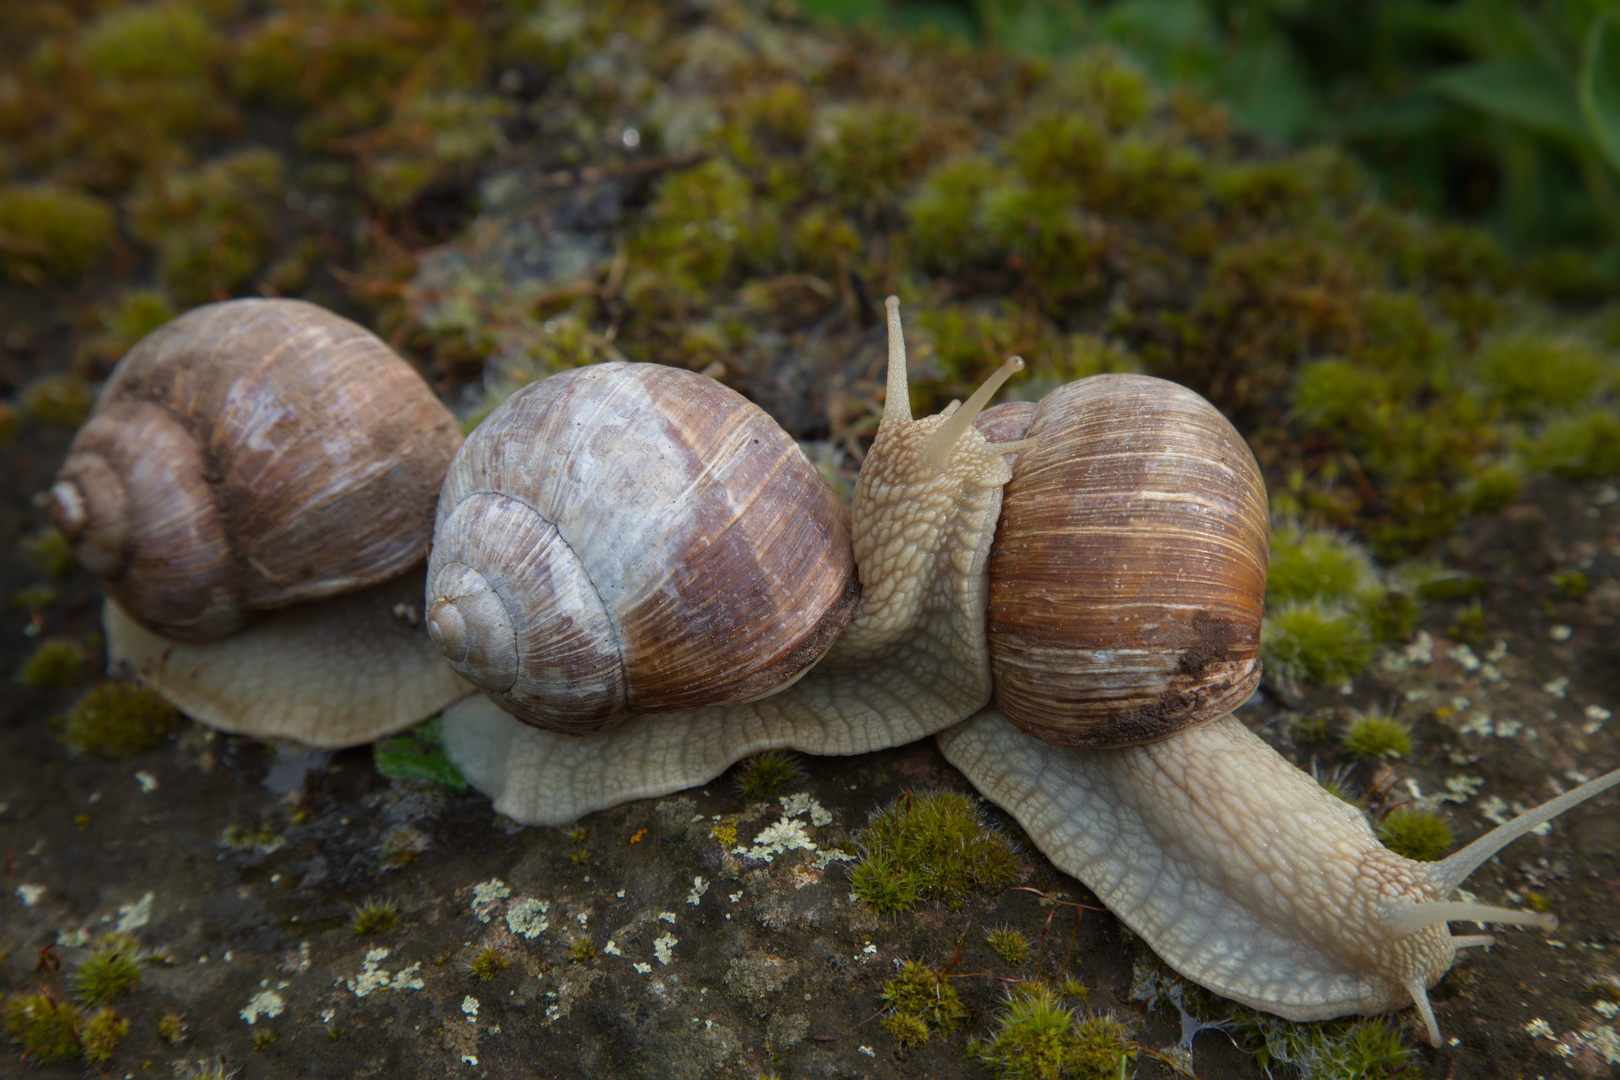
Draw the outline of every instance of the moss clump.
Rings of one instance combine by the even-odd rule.
[[[591,941],[586,938],[580,938],[572,942],[567,951],[567,957],[570,963],[581,963],[590,961],[596,957],[597,952]]]
[[[1554,575],[1551,580],[1553,587],[1564,599],[1578,600],[1584,598],[1589,590],[1589,581],[1586,575],[1580,570],[1573,570]]]
[[[1009,965],[1016,966],[1022,963],[1027,957],[1030,948],[1028,939],[1016,930],[1004,927],[989,931],[985,938],[987,944]]]
[[[132,226],[137,237],[156,247],[159,278],[174,297],[189,305],[230,296],[255,279],[272,255],[272,225],[281,209],[285,179],[281,156],[265,148],[249,148],[221,157],[195,170],[173,171],[154,176],[137,190],[132,201]]]
[[[153,4],[118,8],[107,11],[87,28],[80,41],[80,52],[87,66],[97,74],[117,79],[180,79],[199,76],[221,54],[223,42],[196,8],[182,4]]]
[[[435,717],[417,725],[402,735],[395,738],[378,741],[374,746],[374,765],[380,774],[391,779],[421,780],[437,784],[458,792],[466,790],[466,780],[455,765],[447,757],[443,749],[440,718]]]
[[[750,799],[767,799],[774,796],[787,784],[800,776],[801,772],[791,755],[778,751],[769,751],[750,758],[739,768],[735,783],[739,793]]]
[[[1318,600],[1340,602],[1352,600],[1375,585],[1375,578],[1370,559],[1359,545],[1331,530],[1309,529],[1285,522],[1272,530],[1266,581],[1266,604],[1273,605],[1296,601]]]
[[[1476,601],[1458,612],[1448,631],[1450,637],[1459,642],[1472,645],[1483,641],[1486,633],[1486,618],[1481,605]]]
[[[17,679],[24,684],[36,688],[61,688],[75,684],[87,675],[89,667],[88,658],[84,646],[62,639],[52,639],[41,643],[20,670]]]
[[[1551,338],[1536,334],[1518,333],[1495,339],[1482,348],[1472,367],[1475,376],[1483,383],[1489,399],[1510,412],[1525,415],[1567,410],[1580,406],[1607,384],[1613,383],[1617,374],[1594,347],[1572,338]]]
[[[262,1052],[274,1045],[278,1038],[271,1030],[261,1030],[254,1033],[251,1044],[254,1052]]]
[[[993,895],[1014,882],[1018,875],[1016,859],[1007,838],[983,824],[977,800],[958,792],[937,792],[918,796],[907,793],[872,818],[861,838],[863,857],[851,871],[851,889],[864,902],[880,913],[895,914],[909,909],[921,900],[936,900],[955,910],[974,894]]]
[[[85,1024],[82,1034],[82,1050],[84,1059],[94,1064],[109,1060],[117,1046],[129,1033],[129,1021],[107,1008],[103,1008]]]
[[[45,185],[0,185],[0,256],[0,274],[38,286],[48,279],[64,281],[78,277],[93,267],[107,247],[112,234],[113,217],[111,208],[102,199],[67,188]]]
[[[77,564],[71,548],[59,532],[52,529],[35,534],[24,542],[24,554],[31,566],[52,580],[62,580],[73,572]]]
[[[106,1005],[116,997],[128,992],[140,983],[141,971],[137,956],[138,943],[126,934],[111,933],[103,936],[96,941],[89,952],[80,961],[75,972],[75,982],[80,1000],[89,1005]]]
[[[926,1041],[929,1035],[927,1023],[912,1014],[899,1012],[890,1012],[880,1020],[880,1026],[894,1037],[897,1043],[903,1047],[908,1047],[920,1044]]]
[[[181,1016],[177,1014],[165,1014],[160,1020],[158,1026],[158,1036],[171,1045],[176,1045],[185,1037],[186,1026]]]
[[[980,1043],[971,1051],[1001,1080],[1047,1080],[1058,1076],[1080,1080],[1113,1080],[1138,1052],[1125,1026],[1109,1014],[1078,1019],[1044,983],[1020,983],[1012,988],[1006,1008],[997,1017],[994,1039]]]
[[[384,933],[394,928],[398,921],[397,912],[392,904],[374,901],[366,903],[354,911],[351,921],[351,929],[356,936],[366,936]]]
[[[126,759],[154,746],[179,725],[179,713],[147,689],[132,684],[114,682],[97,687],[84,694],[62,722],[62,739],[80,751],[90,751],[112,759]]]
[[[482,950],[474,959],[469,967],[469,974],[475,979],[482,982],[489,982],[509,966],[510,962],[497,948],[489,947]]]
[[[1546,895],[1535,892],[1527,892],[1525,896],[1525,905],[1531,910],[1543,914],[1551,909],[1551,902]]]
[[[1390,850],[1416,861],[1435,861],[1443,857],[1452,844],[1452,833],[1445,821],[1435,814],[1403,806],[1391,812],[1378,827],[1379,840]]]
[[[1369,631],[1357,613],[1342,605],[1313,600],[1286,604],[1264,619],[1261,638],[1261,655],[1267,670],[1282,679],[1332,684],[1342,682],[1360,672],[1374,654],[1375,646]]]
[[[1407,757],[1413,752],[1409,729],[1391,717],[1375,714],[1359,718],[1352,722],[1346,730],[1341,741],[1345,751],[1362,757]]]
[[[912,961],[903,964],[900,974],[885,983],[881,996],[893,1014],[911,1017],[923,1025],[923,1039],[932,1028],[950,1034],[966,1016],[966,1011],[948,977],[936,970]]]
[[[70,1060],[78,1056],[80,1049],[78,1033],[82,1015],[72,1004],[58,1000],[46,993],[9,995],[0,1007],[0,1023],[13,1041],[21,1045],[25,1054],[33,1060],[43,1063]]]
[[[1530,469],[1537,471],[1549,471],[1573,479],[1602,478],[1620,472],[1620,419],[1611,408],[1598,407],[1549,421],[1537,437],[1526,439],[1521,448]]]
[[[42,376],[30,382],[22,391],[22,404],[29,414],[39,422],[65,428],[75,428],[83,424],[93,403],[93,396],[87,384],[76,375]]]

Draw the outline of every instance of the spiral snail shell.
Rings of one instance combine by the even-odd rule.
[[[105,615],[111,655],[192,716],[228,730],[336,746],[362,742],[425,717],[468,692],[404,616],[414,612],[439,484],[461,437],[453,418],[415,371],[373,334],[326,310],[303,301],[246,299],[208,305],[187,313],[142,339],[116,366],[72,445],[50,493],[50,515],[82,563],[101,579],[109,598]]]
[[[634,714],[671,712],[754,699],[793,681],[817,660],[852,616],[860,594],[850,550],[848,513],[796,445],[761,409],[717,382],[685,370],[646,364],[608,363],[567,372],[523,388],[487,418],[457,456],[443,487],[429,571],[426,614],[429,633],[457,670],[522,720],[559,731],[590,731],[613,725]]]

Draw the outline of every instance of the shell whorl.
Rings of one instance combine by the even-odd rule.
[[[788,436],[756,406],[711,379],[659,365],[609,363],[566,372],[522,389],[487,418],[455,459],[441,496],[425,604],[430,634],[462,674],[522,720],[558,730],[595,731],[633,713],[668,712],[752,699],[791,682],[822,654],[858,604],[846,511]]]
[[[1027,430],[1035,445],[1019,454],[1004,499],[990,566],[989,642],[998,703],[1012,723],[1046,741],[1078,746],[1108,746],[1147,742],[1227,713],[1252,694],[1260,675],[1257,655],[1269,538],[1266,492],[1252,454],[1228,421],[1203,398],[1178,384],[1139,375],[1101,375],[1065,385],[1042,399]]]
[[[263,611],[353,590],[395,576],[426,555],[438,485],[460,440],[454,419],[410,366],[368,330],[314,305],[293,300],[239,300],[197,308],[144,338],[115,368],[52,489],[52,516],[81,559],[125,610],[153,629],[176,638],[199,639],[230,633]]]

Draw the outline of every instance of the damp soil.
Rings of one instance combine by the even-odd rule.
[[[854,840],[870,814],[906,791],[971,790],[929,741],[853,759],[804,758],[786,803],[743,798],[728,775],[702,788],[589,815],[574,829],[521,827],[494,814],[484,796],[379,776],[368,748],[316,756],[185,726],[160,745],[124,762],[73,753],[52,727],[76,693],[6,684],[0,696],[0,850],[4,855],[0,985],[21,989],[70,970],[96,935],[122,926],[145,952],[141,985],[114,1004],[131,1026],[104,1075],[162,1077],[220,1061],[243,1078],[404,1076],[553,1077],[983,1077],[991,1074],[967,1054],[968,1039],[989,1036],[1010,981],[1042,975],[1080,979],[1091,1010],[1115,1012],[1145,1048],[1133,1076],[1173,1076],[1172,1060],[1207,1078],[1267,1075],[1223,1030],[1186,1024],[1173,1008],[1131,996],[1157,962],[1077,882],[1052,868],[1010,817],[988,806],[985,814],[1019,846],[1020,885],[953,911],[928,904],[903,917],[878,917],[851,900],[845,864],[824,856]],[[1620,498],[1612,486],[1546,480],[1501,512],[1466,523],[1435,557],[1477,580],[1478,594],[1426,603],[1415,643],[1390,649],[1348,688],[1265,688],[1239,714],[1297,763],[1340,778],[1381,805],[1451,794],[1439,807],[1463,844],[1513,807],[1530,805],[1620,762],[1620,642]],[[1398,1015],[1413,1076],[1610,1076],[1605,1018],[1588,988],[1620,976],[1620,812],[1612,795],[1515,844],[1466,885],[1485,902],[1516,904],[1538,892],[1562,920],[1553,935],[1507,928],[1494,949],[1463,958],[1432,994],[1446,1046],[1429,1049],[1410,1010]],[[69,432],[28,423],[0,452],[4,541],[0,546],[0,671],[15,672],[43,637],[94,635],[100,594],[82,571],[50,583],[59,599],[33,612],[9,600],[45,580],[21,552],[44,521],[36,501],[64,454]],[[948,968],[970,1018],[962,1030],[906,1051],[880,1026],[882,985],[905,959]],[[1411,761],[1355,763],[1337,749],[1336,735],[1357,711],[1391,710],[1413,729]],[[48,366],[66,353],[67,333],[20,317],[7,362]],[[795,815],[816,847],[758,859],[733,852],[782,817]],[[0,1076],[80,1076],[84,1064],[34,1064],[0,1045]],[[988,929],[1019,929],[1035,946],[1022,964],[1010,966],[985,944]],[[371,901],[394,906],[396,926],[366,937],[351,929],[354,909]],[[1470,643],[1455,640],[1457,617],[1478,599],[1484,631]],[[1549,577],[1579,566],[1591,587],[1568,599]],[[176,1042],[159,1037],[164,1016],[181,1024]],[[478,962],[492,948],[506,966]]]

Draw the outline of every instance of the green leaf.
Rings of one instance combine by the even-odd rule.
[[[379,742],[374,746],[374,761],[379,773],[391,779],[411,779],[432,782],[459,792],[464,791],[467,785],[461,772],[446,756],[442,747],[439,718],[435,717],[416,726],[399,737]]]
[[[1580,104],[1592,137],[1611,166],[1620,170],[1620,8],[1612,8],[1593,22],[1588,31],[1578,89]]]
[[[1529,128],[1540,133],[1587,144],[1591,138],[1572,87],[1555,71],[1543,64],[1529,60],[1499,60],[1458,65],[1444,70],[1431,77],[1428,84],[1434,91],[1462,105]]]

